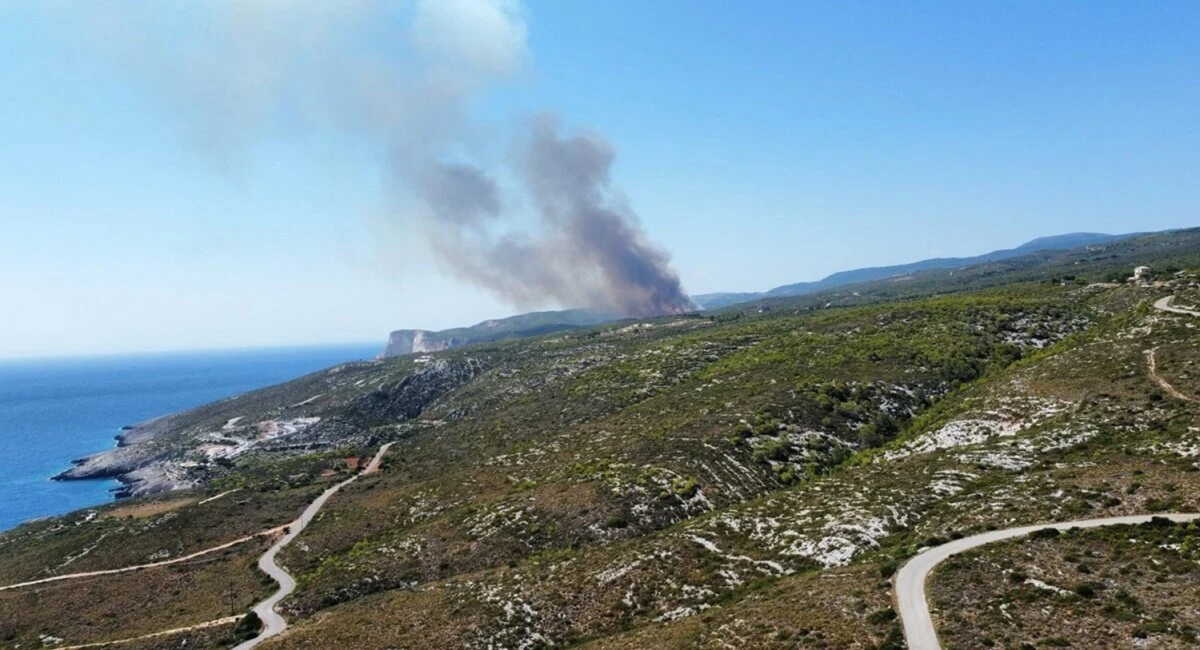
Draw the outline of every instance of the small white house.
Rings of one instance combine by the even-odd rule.
[[[1134,269],[1133,275],[1130,279],[1130,282],[1141,284],[1147,284],[1151,281],[1152,273],[1151,267],[1147,266],[1139,266]]]

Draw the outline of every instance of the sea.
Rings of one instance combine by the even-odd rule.
[[[121,427],[285,381],[347,361],[371,359],[381,350],[379,345],[351,344],[303,347],[144,354],[140,355],[0,361],[0,530],[6,530],[28,520],[61,514],[110,501],[117,483],[111,480],[51,481],[52,476],[70,467],[70,460],[113,447]]]

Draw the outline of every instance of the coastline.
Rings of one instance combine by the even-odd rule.
[[[116,444],[110,448],[69,460],[70,467],[51,477],[51,480],[62,482],[96,480],[115,480],[119,486],[111,490],[114,499],[138,496],[138,484],[148,484],[155,486],[154,491],[165,491],[188,486],[170,481],[167,472],[148,470],[162,454],[150,444],[155,437],[167,430],[171,422],[179,413],[158,416],[132,425],[123,425],[115,438]]]
[[[115,499],[136,495],[146,481],[164,487],[163,477],[150,470],[129,474],[152,459],[158,444],[144,444],[170,428],[171,419],[185,412],[351,360],[368,358],[379,350],[376,345],[333,345],[301,348],[146,355],[0,363],[0,456],[17,460],[0,479],[0,534],[23,524],[111,503]]]

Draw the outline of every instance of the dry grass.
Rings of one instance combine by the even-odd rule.
[[[154,516],[177,510],[197,502],[196,497],[179,499],[159,500],[122,505],[107,510],[102,513],[101,518],[108,519],[120,519],[127,518],[140,519]]]
[[[260,545],[249,545],[235,551],[194,562],[130,573],[53,583],[0,593],[0,643],[11,646],[40,647],[40,635],[49,635],[63,639],[65,645],[129,638],[215,619],[243,612],[273,589],[254,568],[261,549]]]
[[[943,643],[948,648],[1015,648],[1038,647],[1113,648],[1195,648],[1199,642],[1200,612],[1195,606],[1200,600],[1200,529],[1193,525],[1116,527],[1067,533],[1050,539],[1028,539],[989,546],[948,561],[931,577],[929,588]]]
[[[780,579],[738,601],[676,622],[644,625],[624,633],[580,645],[587,650],[640,650],[645,648],[688,649],[760,648],[765,649],[822,648],[868,649],[898,647],[901,632],[894,616],[889,582],[881,577],[878,565],[870,564]]]

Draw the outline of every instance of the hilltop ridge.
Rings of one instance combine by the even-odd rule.
[[[789,284],[761,292],[722,292],[689,296],[700,310],[718,309],[763,298],[787,297],[811,294],[844,286],[885,279],[927,270],[963,268],[986,262],[1003,260],[1048,250],[1067,250],[1085,246],[1109,243],[1130,237],[1135,234],[1115,235],[1082,232],[1036,238],[1012,249],[1005,249],[970,257],[929,259],[900,265],[863,268],[837,272],[817,281]],[[533,312],[500,319],[491,319],[472,326],[438,331],[415,329],[402,329],[391,332],[379,359],[408,354],[439,351],[470,344],[526,337],[621,320],[619,315],[581,309]]]
[[[902,265],[856,269],[835,273],[819,281],[790,284],[762,292],[724,292],[689,296],[701,310],[717,309],[766,297],[783,297],[809,294],[842,286],[887,278],[923,270],[960,268],[988,261],[1001,260],[1046,250],[1063,250],[1115,241],[1132,235],[1110,235],[1098,233],[1071,233],[1037,238],[1012,249],[1001,250],[973,257],[929,259]],[[616,321],[623,318],[618,315],[582,309],[533,312],[500,319],[490,319],[472,326],[438,331],[418,329],[401,329],[391,332],[379,359],[415,353],[432,352],[478,343],[533,336]]]
[[[934,258],[896,265],[862,268],[837,272],[817,281],[801,282],[784,285],[758,293],[727,293],[707,294],[692,297],[705,308],[715,308],[748,301],[763,297],[782,297],[804,295],[848,285],[890,278],[927,270],[962,268],[983,263],[1008,259],[1047,250],[1068,250],[1084,246],[1111,243],[1136,234],[1115,235],[1096,233],[1069,233],[1060,235],[1035,238],[1014,248],[998,250],[974,256],[962,257]]]

